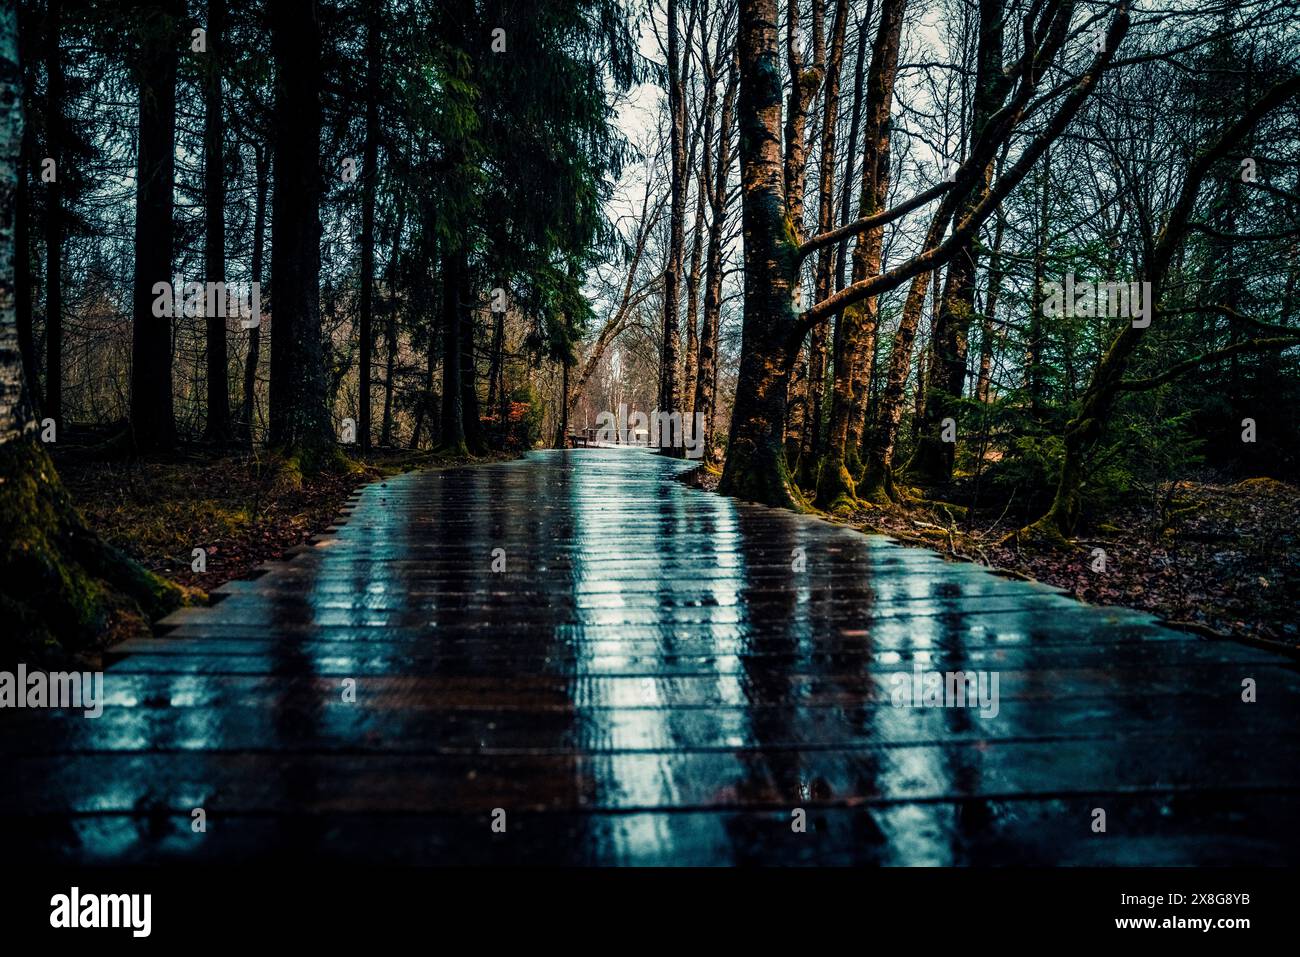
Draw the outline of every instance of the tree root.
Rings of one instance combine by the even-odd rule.
[[[43,448],[29,437],[0,445],[0,540],[5,543],[0,559],[0,610],[9,624],[9,638],[0,644],[0,660],[50,664],[102,648],[105,638],[146,631],[148,623],[184,604],[205,598],[200,591],[184,588],[151,572],[100,539],[78,514]]]
[[[821,465],[814,504],[821,510],[834,514],[845,514],[856,510],[860,505],[857,495],[854,481],[844,461],[836,457],[827,456]]]
[[[1061,532],[1049,515],[1029,525],[1009,533],[997,541],[997,546],[1018,548],[1026,546],[1042,550],[1065,551],[1075,550],[1077,546]]]

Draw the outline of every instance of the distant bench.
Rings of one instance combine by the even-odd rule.
[[[644,429],[633,430],[629,429],[619,430],[592,428],[573,429],[566,433],[566,448],[597,447],[603,443],[610,444],[611,437],[614,445],[646,445],[647,433]]]

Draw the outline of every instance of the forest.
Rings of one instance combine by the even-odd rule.
[[[699,460],[684,481],[725,496],[827,517],[1056,584],[1098,603],[1148,608],[1193,627],[1295,646],[1300,347],[1300,3],[1272,0],[18,0],[0,20],[0,538],[0,613],[17,626],[4,656],[54,657],[102,647],[320,532],[356,486],[412,468],[446,468],[578,444],[616,417],[614,444],[639,443],[625,416],[677,417],[661,455]]]

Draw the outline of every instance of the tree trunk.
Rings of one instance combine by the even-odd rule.
[[[783,445],[790,368],[794,359],[790,342],[794,321],[792,293],[797,271],[797,246],[786,216],[780,133],[781,91],[776,19],[776,0],[739,0],[739,118],[744,248],[744,307],[742,351],[726,461],[719,489],[722,493],[777,506],[798,507],[803,499],[789,477]]]
[[[387,270],[390,295],[386,306],[385,329],[385,373],[384,396],[380,443],[387,448],[393,444],[393,411],[395,368],[398,345],[397,314],[398,297],[396,291],[402,239],[405,224],[406,206],[398,200],[396,226],[393,236],[392,251]]]
[[[259,145],[254,147],[256,179],[253,242],[251,261],[250,281],[260,287],[263,270],[265,239],[266,205],[269,188],[269,159],[264,148]],[[251,445],[256,404],[257,374],[260,361],[261,327],[260,323],[247,330],[249,337],[244,369],[241,420],[242,438]]]
[[[462,365],[461,380],[461,413],[466,445],[469,452],[476,455],[481,454],[485,449],[482,430],[477,389],[477,371],[474,332],[475,327],[473,306],[475,299],[472,282],[472,274],[466,263],[462,263],[461,282],[461,335],[460,356]]]
[[[679,302],[684,240],[684,226],[686,191],[685,130],[685,99],[682,84],[678,0],[668,0],[667,11],[668,106],[670,114],[670,157],[671,165],[669,247],[664,276],[664,309],[662,329],[661,360],[658,410],[662,412],[679,412],[681,407],[681,385],[678,374],[679,352]],[[667,448],[664,452],[679,458],[685,451],[681,448]]]
[[[562,400],[560,404],[560,419],[556,435],[555,448],[562,449],[567,448],[567,443],[569,428],[570,363],[562,360]]]
[[[138,13],[141,39],[136,72],[139,89],[134,278],[133,287],[133,334],[130,420],[136,448],[142,451],[170,448],[175,442],[171,373],[172,353],[171,319],[153,315],[154,284],[172,281],[175,118],[175,89],[177,62],[175,35],[184,12],[177,0],[160,0],[143,6]]]
[[[808,363],[805,349],[801,348],[795,362],[793,373],[788,392],[788,405],[786,417],[785,454],[787,466],[796,477],[800,470],[800,455],[805,425],[808,394]]]
[[[225,241],[224,218],[226,195],[225,184],[224,129],[222,79],[225,68],[224,35],[226,14],[225,0],[209,0],[205,62],[204,196],[206,233],[205,244],[205,274],[207,283],[221,283],[217,288],[225,288]],[[227,321],[225,304],[209,303],[206,324],[207,419],[205,437],[208,442],[225,443],[232,438],[228,376]]]
[[[320,201],[322,193],[321,146],[321,39],[317,7],[309,0],[288,0],[271,5],[272,49],[276,67],[276,115],[280,124],[275,143],[275,186],[272,205],[272,273],[274,284],[270,397],[270,443],[298,461],[300,468],[313,471],[337,457],[327,402],[320,311]]]
[[[734,106],[738,78],[735,58],[732,54],[727,88],[724,96],[718,134],[718,143],[710,203],[710,225],[706,263],[705,294],[694,407],[697,419],[703,423],[703,462],[715,466],[719,460],[714,424],[716,412],[717,358],[723,272],[723,248],[727,201],[727,189],[731,164],[731,138],[734,121]]]
[[[501,360],[498,374],[499,382],[497,399],[498,403],[497,416],[501,426],[501,446],[504,450],[509,446],[511,425],[510,420],[511,405],[506,376],[506,365],[504,315],[501,315]]]
[[[1001,251],[1005,227],[1005,218],[999,209],[996,220],[994,241],[990,256],[988,272],[988,285],[981,324],[981,345],[980,362],[976,387],[976,401],[987,404],[990,399],[991,370],[994,351],[996,320],[996,309],[1000,296],[1003,269],[1001,263]]]
[[[371,417],[372,360],[374,349],[372,323],[375,270],[374,237],[379,128],[378,110],[380,91],[382,4],[376,0],[367,6],[366,47],[367,66],[366,81],[365,141],[363,150],[362,222],[360,259],[359,334],[359,381],[358,438],[362,452],[369,450],[371,443]]]
[[[786,112],[784,166],[786,212],[797,243],[803,240],[803,219],[807,156],[807,117],[813,98],[821,84],[825,69],[823,36],[824,0],[811,0],[812,16],[813,62],[805,72],[799,45],[799,0],[787,0],[786,42],[790,89]],[[796,298],[799,293],[797,285],[794,292]]]
[[[19,183],[26,173],[22,166],[24,133],[22,69],[18,47],[18,24],[16,4],[0,5],[0,449],[14,442],[27,441],[36,426],[23,372],[22,352],[19,346],[18,318],[16,310],[15,279],[16,260],[21,253],[15,242]],[[8,552],[12,540],[6,536],[4,548]],[[0,520],[7,521],[12,517],[0,511]],[[0,486],[0,495],[8,495],[6,486]]]
[[[20,660],[46,667],[65,662],[71,654],[94,646],[114,615],[118,622],[128,622],[132,613],[145,621],[169,612],[184,600],[182,589],[152,574],[107,545],[88,528],[75,509],[42,445],[34,437],[35,424],[24,377],[15,302],[15,225],[18,179],[27,172],[20,167],[23,131],[21,67],[18,57],[15,4],[0,5],[0,543],[0,610],[7,626],[0,642],[0,666],[10,667]]]
[[[702,110],[704,115],[701,156],[697,177],[697,197],[690,259],[686,279],[687,315],[687,340],[685,352],[685,372],[682,396],[682,415],[684,421],[689,421],[694,406],[699,356],[699,295],[704,265],[704,241],[706,206],[713,159],[714,110],[716,95],[716,74],[706,55],[704,70],[705,95]]]
[[[834,228],[834,178],[840,83],[848,15],[848,0],[837,0],[833,16],[831,41],[822,108],[822,126],[819,183],[818,234]],[[822,453],[821,439],[827,359],[827,330],[825,324],[819,324],[811,332],[808,351],[807,407],[802,447],[800,484],[806,487],[815,485],[817,464]],[[830,294],[834,261],[835,246],[826,246],[819,250],[814,285],[814,301],[819,301]]]
[[[856,406],[866,401],[866,385],[870,378],[878,313],[877,300],[873,297],[846,309],[840,318],[827,450],[819,472],[816,503],[823,509],[851,508],[857,495],[853,474],[857,466],[857,443],[852,440],[852,422]],[[880,22],[873,48],[872,59],[866,87],[867,104],[864,131],[864,161],[859,216],[870,216],[884,209],[890,181],[890,118],[906,0],[882,0]],[[883,225],[859,233],[854,250],[852,280],[856,283],[880,271],[884,231]]]
[[[468,455],[464,423],[462,377],[464,367],[461,354],[462,340],[461,295],[464,283],[462,277],[465,266],[462,253],[456,250],[446,250],[442,257],[442,370],[440,443],[444,450],[457,455]]]
[[[922,315],[931,274],[923,273],[913,277],[891,348],[889,365],[875,423],[865,440],[865,469],[858,490],[859,497],[874,504],[885,504],[898,498],[893,483],[893,456],[905,401],[905,391],[917,329]],[[932,247],[941,240],[947,221],[944,211],[936,212],[927,231],[924,248]]]
[[[1028,346],[1026,360],[1026,384],[1029,392],[1031,416],[1036,421],[1042,421],[1047,397],[1044,372],[1045,334],[1042,312],[1043,291],[1046,280],[1046,255],[1048,242],[1050,185],[1051,178],[1050,155],[1045,154],[1043,165],[1041,169],[1042,187],[1037,224],[1037,240],[1034,258],[1033,289],[1029,320]]]
[[[840,200],[840,222],[850,222],[853,209],[853,184],[862,119],[866,73],[866,30],[872,18],[874,3],[868,0],[867,8],[858,23],[857,52],[854,74],[853,100]],[[805,469],[804,484],[815,487],[826,451],[824,430],[820,424],[825,417],[825,376],[829,373],[834,383],[834,377],[843,374],[845,358],[843,336],[845,330],[841,315],[835,315],[833,333],[828,322],[820,333],[815,327],[812,338],[814,343],[819,342],[824,353],[826,339],[830,340],[833,360],[825,370],[818,397],[821,407],[817,413],[816,453]],[[834,267],[834,286],[836,293],[844,288],[847,276],[848,242],[847,238],[835,245]]]
[[[933,354],[932,349],[928,336],[922,334],[921,343],[917,348],[917,383],[913,403],[913,412],[911,433],[914,443],[918,436],[925,406],[925,388],[927,380],[927,371],[931,363]]]
[[[16,331],[24,378],[30,401],[39,409],[41,403],[33,326],[33,295],[30,248],[31,194],[31,171],[33,167],[33,153],[30,125],[24,125],[16,176],[14,243],[14,289],[16,316]],[[22,95],[24,108],[31,102],[29,72],[26,68],[23,72]]]
[[[60,429],[63,425],[62,386],[63,305],[62,300],[62,247],[64,234],[62,184],[56,176],[63,172],[64,160],[60,135],[63,123],[63,101],[64,81],[59,50],[62,0],[48,0],[45,57],[47,88],[45,119],[47,158],[55,160],[56,180],[46,185],[45,247],[46,255],[46,380],[43,410],[45,415],[54,419]]]
[[[978,235],[973,231],[956,251],[948,266],[942,305],[930,336],[935,358],[930,367],[925,414],[919,445],[909,472],[924,484],[936,485],[948,482],[952,477],[956,444],[942,440],[942,420],[960,417],[959,403],[965,384],[969,329],[973,314],[978,255]],[[1002,52],[1004,0],[979,0],[979,40],[976,88],[974,97],[970,141],[974,145],[1003,100],[1010,83],[1004,73]],[[959,220],[964,218],[983,202],[991,187],[993,166],[991,160],[967,195]]]
[[[505,336],[505,312],[494,310],[492,314],[493,322],[493,332],[490,350],[490,360],[486,406],[489,415],[495,415],[502,404],[501,399],[504,392],[503,376]],[[503,419],[497,419],[499,448],[505,449],[507,422]]]
[[[416,406],[416,418],[408,446],[412,450],[418,449],[421,432],[427,416],[432,445],[436,448],[441,438],[441,418],[445,404],[439,394],[438,417],[434,416],[434,400],[440,354],[445,351],[446,332],[444,328],[448,320],[447,288],[448,268],[443,264],[440,277],[439,298],[435,308],[431,263],[440,262],[439,245],[432,229],[427,226],[420,233],[412,257],[416,265],[411,290],[411,311],[415,316],[426,317],[428,328],[425,355],[425,376],[424,395]],[[452,257],[451,249],[446,249],[442,255]],[[460,366],[456,363],[457,379]],[[459,389],[453,394],[459,397]]]
[[[786,51],[790,88],[785,112],[784,189],[787,225],[797,244],[804,240],[804,200],[807,160],[807,119],[812,101],[820,84],[824,67],[824,52],[822,36],[822,22],[824,15],[824,0],[810,0],[813,21],[811,31],[814,47],[814,63],[805,71],[799,44],[800,0],[786,0]],[[807,409],[808,364],[801,345],[789,387],[785,442],[787,467],[793,467],[797,472]],[[797,271],[791,289],[796,311],[801,303],[802,285]]]
[[[866,10],[858,25],[857,52],[854,74],[853,102],[840,198],[840,223],[851,222],[853,199],[853,186],[861,127],[865,88],[867,42],[866,33],[874,8],[874,0],[868,0]],[[845,287],[848,253],[848,238],[836,243],[835,270],[835,288],[837,292]]]
[[[414,257],[419,264],[412,290],[413,313],[417,316],[428,317],[428,335],[425,359],[425,386],[423,399],[417,404],[415,421],[408,447],[412,450],[418,449],[421,432],[427,416],[432,445],[436,448],[441,440],[442,427],[441,420],[445,403],[440,401],[438,419],[434,418],[433,407],[440,351],[445,349],[446,333],[444,327],[447,321],[447,269],[443,267],[441,294],[438,307],[434,308],[432,279],[428,264],[439,261],[437,239],[430,238],[432,230],[426,229],[421,234]],[[435,348],[435,342],[443,348]],[[459,398],[458,389],[454,394]],[[460,367],[457,362],[457,374]]]

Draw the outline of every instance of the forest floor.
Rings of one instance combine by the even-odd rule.
[[[375,450],[352,458],[353,467],[346,472],[305,477],[300,482],[286,481],[275,460],[264,454],[222,451],[196,446],[169,455],[130,460],[106,460],[89,456],[84,448],[61,442],[53,457],[61,478],[92,530],[151,570],[181,584],[209,591],[233,579],[249,577],[258,565],[278,558],[331,525],[356,487],[415,468],[448,468],[513,457],[501,454],[470,458],[403,450]],[[193,549],[205,549],[206,572],[193,571]]]
[[[1300,539],[1300,488],[1273,479],[1255,478],[1228,484],[1183,481],[1172,489],[1182,506],[1162,520],[1151,507],[1130,506],[1119,509],[1079,535],[1070,551],[1021,547],[1002,540],[1019,524],[1010,518],[968,521],[959,511],[939,503],[919,503],[903,507],[863,507],[851,513],[832,518],[869,533],[878,533],[1058,587],[1089,604],[1121,606],[1150,612],[1172,625],[1216,637],[1234,637],[1300,651]],[[702,469],[691,475],[690,484],[716,490],[719,475]],[[1102,564],[1096,549],[1105,550]]]

